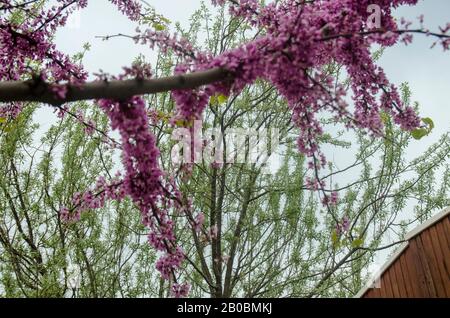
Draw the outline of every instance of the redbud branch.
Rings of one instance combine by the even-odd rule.
[[[0,102],[12,102],[16,101],[29,102],[42,102],[57,106],[67,102],[96,99],[102,99],[125,100],[132,96],[139,95],[152,94],[174,90],[185,89],[191,89],[216,82],[225,80],[231,76],[230,72],[222,68],[214,68],[209,70],[190,73],[155,79],[140,79],[104,81],[95,81],[77,85],[68,84],[66,98],[58,98],[52,90],[52,85],[48,83],[36,79],[27,81],[12,81],[0,82]]]

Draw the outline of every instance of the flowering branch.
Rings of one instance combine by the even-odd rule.
[[[11,102],[15,101],[30,102],[42,102],[57,106],[67,102],[104,98],[106,99],[125,100],[131,96],[158,93],[178,89],[191,89],[208,84],[228,79],[231,73],[222,68],[214,68],[209,70],[190,73],[155,79],[140,79],[104,81],[95,81],[77,85],[70,84],[66,86],[67,90],[65,97],[55,95],[54,86],[39,79],[35,79],[27,81],[10,81],[0,82],[0,102]]]

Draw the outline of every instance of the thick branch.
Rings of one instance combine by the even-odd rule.
[[[97,81],[90,82],[79,85],[67,85],[68,90],[65,99],[59,99],[53,91],[50,84],[43,82],[36,82],[36,80],[26,81],[18,81],[0,82],[0,102],[41,102],[53,105],[60,105],[67,102],[105,98],[106,99],[123,100],[135,95],[142,95],[163,92],[180,89],[190,89],[220,81],[225,80],[231,76],[231,73],[221,68],[215,68],[210,70],[195,72],[189,74],[177,75],[163,78],[142,80],[138,79],[129,80]]]

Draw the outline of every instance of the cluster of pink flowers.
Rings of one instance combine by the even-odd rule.
[[[12,1],[5,0],[1,2],[0,29],[0,80],[13,80],[30,79],[23,76],[31,74],[39,74],[39,81],[49,80],[55,83],[54,90],[56,96],[64,98],[67,91],[65,86],[57,83],[68,83],[75,84],[84,82],[87,78],[87,74],[80,65],[73,63],[68,56],[58,51],[51,41],[57,29],[65,25],[70,14],[79,9],[86,8],[88,0],[58,0],[56,4],[49,8],[45,7],[36,13],[34,9],[28,8],[34,12],[31,17],[17,24],[11,23],[11,16],[16,12],[17,4]],[[109,0],[131,19],[136,20],[140,18],[141,5],[136,1],[128,0]],[[29,60],[41,62],[39,69],[31,69],[28,65]],[[10,115],[16,115],[15,108],[8,107],[12,110]],[[0,108],[9,109],[5,105]],[[20,7],[26,8],[26,4]],[[34,3],[30,2],[30,6]]]
[[[156,269],[160,272],[162,277],[167,280],[171,277],[173,277],[175,271],[180,268],[181,265],[185,258],[184,252],[180,247],[176,247],[176,248],[167,253],[163,255],[157,260],[156,265]]]
[[[138,1],[130,0],[108,0],[112,3],[116,5],[119,10],[120,11],[127,16],[130,20],[134,21],[138,20],[141,16],[141,5]]]
[[[19,24],[11,23],[10,20],[16,6],[12,1],[2,1],[0,20],[0,81],[29,79],[28,75],[40,73],[39,81],[48,79],[56,83],[61,82],[79,83],[87,79],[87,75],[80,66],[71,62],[68,56],[58,51],[50,40],[57,28],[65,25],[68,17],[72,12],[86,6],[87,1],[60,0],[56,5],[33,14],[31,18],[27,19]],[[12,118],[18,115],[22,107],[21,103],[15,103],[10,105],[0,105],[0,113]],[[30,69],[28,61],[42,62],[39,69]],[[56,87],[55,92],[56,96],[65,97],[64,88]]]
[[[176,238],[175,237],[173,230],[173,220],[169,220],[163,224],[160,225],[157,232],[153,232],[149,233],[148,238],[150,245],[154,247],[156,250],[161,251],[166,251],[167,248],[166,244],[167,244],[166,240],[170,242],[174,242]]]
[[[13,119],[17,117],[21,112],[23,108],[23,104],[18,102],[13,102],[15,103],[11,103],[3,105],[0,104],[0,118],[11,119]]]
[[[175,123],[180,120],[184,120],[189,122],[195,120],[200,120],[203,112],[207,106],[211,95],[202,89],[193,91],[187,90],[178,90],[172,92],[172,99],[176,102],[177,106],[177,111],[170,122]]]
[[[317,178],[307,177],[305,179],[305,185],[306,189],[311,190],[317,190],[325,187],[325,184],[323,180],[318,180]],[[315,165],[312,163],[310,163],[312,164],[308,167],[311,168]]]
[[[78,211],[72,212],[66,207],[64,206],[60,208],[59,213],[60,219],[65,222],[68,223],[76,222],[80,220],[81,215]]]
[[[107,182],[103,176],[99,177],[94,188],[83,193],[79,192],[75,193],[72,198],[70,208],[64,207],[60,208],[60,216],[63,221],[70,222],[76,221],[80,219],[82,213],[87,211],[104,207],[106,202],[110,200],[114,200],[121,201],[126,195],[125,191],[123,187],[123,182],[120,178],[120,173],[118,173],[112,182]]]
[[[168,210],[175,205],[171,200],[172,193],[167,194],[163,181],[163,173],[158,164],[159,151],[156,145],[155,138],[148,128],[149,124],[145,104],[141,97],[134,97],[129,100],[120,102],[105,100],[100,100],[98,104],[110,118],[112,128],[118,130],[121,136],[122,144],[122,159],[125,171],[122,186],[126,194],[130,196],[141,212],[143,223],[150,229],[149,242],[156,250],[163,252],[163,254],[156,263],[156,267],[164,279],[168,279],[175,276],[174,271],[179,268],[184,258],[184,254],[181,248],[176,245],[176,238],[174,232],[174,225],[168,214]]]
[[[173,35],[169,32],[165,30],[160,31],[151,29],[140,30],[140,28],[136,29],[137,34],[134,38],[135,42],[142,45],[146,45],[153,50],[156,47],[158,47],[162,53],[167,53],[171,50],[181,57],[191,60],[205,60],[209,57],[207,53],[197,50],[187,39]]]
[[[199,212],[195,218],[195,221],[194,228],[197,233],[201,232],[202,229],[205,221],[205,216],[201,211],[200,214]]]
[[[190,285],[186,283],[183,283],[181,284],[176,283],[172,285],[171,293],[173,297],[178,298],[182,298],[186,297],[189,293],[190,289]]]
[[[330,206],[336,206],[338,203],[339,199],[338,192],[334,191],[329,195],[325,194],[322,200],[323,205]]]
[[[336,224],[336,229],[335,227],[336,233],[339,237],[340,236],[349,231],[350,227],[350,221],[348,217],[346,216],[344,216],[340,222]]]
[[[31,74],[26,61],[30,60],[43,62],[42,68],[39,70],[43,79],[50,79],[56,82],[63,81],[83,80],[87,77],[79,65],[72,64],[69,57],[56,50],[55,45],[50,42],[57,28],[65,25],[68,17],[71,13],[77,9],[83,8],[87,5],[87,1],[60,0],[58,4],[38,13],[31,18],[19,24],[14,24],[10,23],[10,16],[14,11],[13,9],[4,11],[12,11],[9,13],[2,13],[0,20],[0,80],[20,80],[24,74]]]

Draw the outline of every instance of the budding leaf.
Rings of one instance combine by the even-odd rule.
[[[178,127],[188,127],[188,128],[193,126],[193,121],[185,121],[187,120],[180,119],[175,122],[175,125]]]
[[[160,16],[160,19],[167,24],[170,24],[171,22],[169,19],[162,16]]]
[[[390,118],[388,114],[384,112],[381,112],[380,115],[380,117],[384,124],[387,124],[389,122],[389,118]]]
[[[185,126],[185,121],[183,120],[177,120],[175,123],[177,127],[181,127]]]
[[[332,233],[331,238],[333,245],[334,248],[336,248],[339,246],[340,240],[339,242],[339,237],[335,229]]]
[[[419,128],[412,131],[411,134],[414,139],[419,140],[425,136],[429,133],[427,129],[423,128]]]
[[[364,241],[362,238],[358,238],[358,239],[353,240],[351,244],[351,245],[353,248],[357,248],[363,245]]]
[[[428,125],[428,132],[431,132],[435,126],[433,120],[431,118],[427,117],[428,118],[423,118],[422,120],[424,123]]]
[[[228,97],[222,94],[218,94],[218,95],[211,96],[210,100],[210,104],[215,106],[218,105],[226,103],[228,99]]]
[[[434,128],[435,127],[434,123],[432,119],[428,117],[422,119],[422,121],[428,126],[425,128],[420,128],[416,129],[411,132],[412,137],[418,140],[430,134]]]
[[[166,29],[166,27],[162,24],[157,23],[153,24],[154,29],[158,31],[162,31]]]
[[[217,98],[219,104],[223,104],[227,102],[228,98],[228,97],[222,94],[220,94]]]

